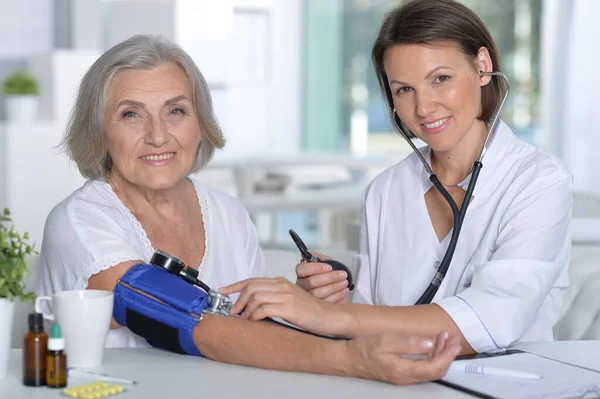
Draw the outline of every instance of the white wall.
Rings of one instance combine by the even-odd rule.
[[[266,53],[266,67],[264,81],[245,81],[233,79],[233,83],[228,86],[221,101],[227,102],[226,108],[220,110],[225,113],[223,120],[226,135],[229,143],[223,155],[230,156],[272,152],[279,154],[297,152],[301,149],[302,85],[302,2],[298,0],[279,1],[275,0],[236,0],[233,8],[256,9],[269,14],[269,32]],[[238,31],[239,39],[234,36],[234,41],[243,38],[244,31]],[[243,18],[238,15],[233,18]],[[258,51],[261,46],[256,46]]]
[[[32,124],[0,124],[0,208],[9,207],[12,213],[12,218],[16,228],[20,233],[29,232],[32,241],[39,250],[42,241],[44,224],[47,216],[52,208],[83,183],[83,179],[74,165],[70,163],[65,155],[61,154],[57,146],[61,138],[62,130],[53,122]]]
[[[163,34],[179,43],[192,56],[211,87],[216,113],[228,141],[226,148],[216,158],[228,158],[251,154],[270,152],[297,152],[301,149],[302,43],[302,0],[223,0],[216,2],[209,0],[122,0],[105,2],[107,21],[111,21],[111,28],[106,30],[106,47],[113,45],[137,33]],[[134,12],[137,18],[130,18]]]
[[[565,159],[572,171],[574,176],[576,189],[584,191],[594,191],[600,194],[598,183],[600,176],[600,158],[597,153],[600,146],[600,130],[597,119],[600,109],[600,55],[597,51],[598,47],[597,40],[600,35],[600,26],[596,17],[600,14],[600,3],[596,0],[578,0],[573,2],[572,19],[571,30],[567,46],[569,52],[567,57],[566,82],[564,93],[556,93],[556,95],[565,95],[566,99],[563,144],[565,148]]]
[[[600,177],[600,158],[597,153],[600,146],[600,131],[596,120],[600,106],[600,58],[597,48],[597,39],[600,35],[600,26],[596,17],[600,12],[600,2],[596,0],[546,0],[544,22],[543,73],[543,104],[544,130],[548,147],[565,161],[574,176],[574,183],[576,191],[586,191],[600,194],[600,187],[597,183]]]
[[[53,7],[52,0],[21,0],[17,1],[5,0],[0,0],[0,29],[2,33],[2,38],[0,41],[0,58],[21,58],[37,52],[46,52],[51,50],[53,43]]]
[[[38,78],[40,89],[38,118],[43,121],[54,121],[59,131],[64,128],[74,102],[79,84],[83,76],[100,55],[99,51],[87,51],[60,50],[31,56],[29,62],[29,71]]]

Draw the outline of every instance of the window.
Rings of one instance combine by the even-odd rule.
[[[363,143],[368,143],[369,151],[388,150],[395,145],[401,145],[403,141],[392,135],[393,130],[386,112],[370,58],[371,50],[383,17],[389,9],[401,3],[397,0],[352,0],[323,2],[319,0],[306,0],[306,61],[305,136],[308,149],[334,149],[355,151]],[[511,82],[511,93],[501,117],[513,127],[516,133],[526,140],[535,141],[540,125],[539,103],[540,93],[540,23],[543,0],[461,0],[482,18],[496,41],[502,62],[502,69]],[[327,86],[320,91],[313,80],[319,81],[318,74],[327,74]],[[326,100],[334,103],[325,104]]]

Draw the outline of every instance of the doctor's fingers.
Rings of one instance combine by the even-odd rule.
[[[231,295],[229,294],[235,293],[242,292],[247,286],[262,283],[269,283],[274,284],[278,283],[282,280],[288,282],[290,281],[282,277],[276,277],[274,278],[252,278],[240,281],[220,288],[219,291],[224,294]]]
[[[347,286],[347,273],[344,271],[333,271],[331,272],[318,274],[297,280],[296,284],[302,288],[306,291],[312,291],[332,284],[339,283],[346,281]],[[330,294],[325,295],[321,294],[321,298]]]
[[[325,310],[318,304],[316,299],[299,290],[298,292],[269,292],[265,291],[253,293],[241,315],[242,318],[253,320],[260,320],[269,317],[279,317],[287,321],[308,329],[314,328],[313,321],[318,319],[322,320]]]
[[[332,266],[328,264],[324,263],[316,262],[303,262],[305,263],[300,263],[296,265],[296,275],[298,279],[303,279],[315,275],[326,273],[332,271]]]
[[[322,299],[324,301],[329,303],[340,304],[349,303],[350,301],[350,291],[347,287],[329,296]]]
[[[271,279],[259,278],[250,278],[252,279],[248,279],[237,282],[220,288],[219,291],[224,294],[230,295],[230,294],[239,292],[243,291],[246,287],[248,285],[254,282],[259,281],[264,281],[269,280]]]
[[[247,280],[236,302],[231,310],[231,314],[238,314],[244,309],[254,293],[263,291],[278,292],[283,292],[290,291],[295,288],[293,284],[283,277],[270,279],[257,279]]]
[[[346,279],[333,283],[314,289],[307,291],[312,295],[320,299],[324,299],[328,297],[336,294],[346,289],[348,285],[347,279]],[[327,302],[333,302],[332,300]]]
[[[277,292],[260,291],[253,293],[251,297],[249,298],[245,307],[240,315],[241,319],[260,320],[269,317],[279,317],[283,318],[291,312],[293,312],[292,303],[289,298],[285,298],[291,294],[284,294]]]

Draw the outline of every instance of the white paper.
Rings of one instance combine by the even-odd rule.
[[[529,380],[476,375],[458,371],[450,371],[442,380],[500,399],[552,399],[600,397],[600,372],[584,369],[528,353],[520,353],[508,355],[478,359],[457,361],[497,367],[537,374],[542,376],[542,380]]]

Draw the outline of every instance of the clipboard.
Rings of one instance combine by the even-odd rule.
[[[553,376],[559,372],[564,381],[554,378],[550,378],[543,382],[531,381],[526,382],[512,379],[474,375],[457,372],[454,375],[450,372],[442,379],[435,382],[480,398],[491,399],[525,398],[536,399],[552,399],[556,398],[569,399],[585,399],[600,398],[600,375],[599,371],[534,354],[520,350],[512,349],[501,353],[469,355],[458,356],[456,360],[469,360],[475,363],[494,365],[499,367],[519,369],[525,365],[532,366],[522,370],[542,375],[546,373]],[[494,363],[494,358],[499,358],[498,362]]]

